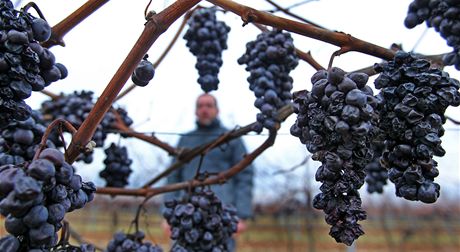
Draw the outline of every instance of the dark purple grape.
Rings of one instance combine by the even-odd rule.
[[[43,224],[47,221],[49,215],[48,210],[47,208],[42,205],[39,205],[32,207],[29,211],[22,219],[23,223],[30,228],[34,228],[39,226]]]
[[[1,238],[0,241],[0,251],[17,252],[19,251],[20,245],[20,241],[15,237],[11,235],[7,235],[7,236]]]
[[[133,83],[137,85],[138,86],[145,86],[153,79],[155,72],[154,66],[151,62],[147,60],[147,54],[142,61],[141,59],[141,61],[136,68],[133,73],[132,78]]]
[[[41,42],[46,41],[50,38],[51,34],[51,28],[48,23],[44,20],[40,18],[37,18],[32,21],[32,25],[31,25],[34,37],[37,41]]]

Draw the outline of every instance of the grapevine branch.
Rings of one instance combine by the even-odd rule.
[[[255,122],[241,128],[230,131],[222,135],[216,139],[210,142],[201,145],[195,148],[191,149],[186,149],[179,153],[177,157],[177,161],[158,175],[144,185],[143,188],[147,188],[154,184],[174,171],[178,169],[196,157],[210,150],[239,137],[248,133],[252,130],[256,122]],[[287,105],[278,111],[278,121],[283,121],[284,120],[293,113],[293,108],[291,105]]]
[[[186,24],[191,15],[196,8],[194,10],[188,11],[183,20],[179,28],[173,38],[169,44],[160,56],[154,64],[153,62],[154,69],[156,69],[167,55],[174,45],[185,27]],[[122,92],[120,93],[116,99],[117,101],[124,97],[127,94],[133,90],[137,85],[133,84],[132,84]]]
[[[43,43],[42,44],[43,47],[50,48],[56,45],[66,46],[63,40],[64,36],[81,22],[110,0],[89,0],[78,9],[56,25],[52,27],[52,33],[50,39]]]
[[[395,53],[389,49],[384,48],[374,44],[364,41],[342,32],[336,32],[317,27],[313,25],[299,22],[276,16],[266,12],[259,11],[253,8],[228,0],[206,0],[209,2],[219,6],[224,9],[228,10],[240,16],[244,23],[253,22],[275,27],[302,35],[311,38],[335,45],[341,48],[347,48],[347,51],[355,51],[381,58],[389,60],[393,58]]]
[[[318,63],[312,56],[310,52],[311,51],[305,52],[304,52],[296,48],[296,53],[299,58],[305,61],[309,64],[316,70],[324,70],[325,68]]]
[[[266,141],[251,153],[247,155],[238,163],[227,170],[221,172],[204,180],[198,180],[194,179],[187,181],[176,183],[154,188],[149,188],[129,189],[109,187],[98,188],[96,193],[103,194],[114,195],[137,196],[144,196],[148,198],[158,195],[162,193],[171,192],[189,188],[215,184],[221,184],[223,183],[240,172],[249,165],[262,153],[267,149],[273,145],[276,138],[276,131],[271,131]]]
[[[312,56],[310,52],[304,52],[297,48],[295,48],[297,56],[301,59],[305,61],[310,65],[316,70],[319,70],[326,69],[318,63]],[[263,25],[255,23],[254,23],[253,23],[257,28],[264,32],[269,30]]]
[[[104,90],[87,117],[83,122],[81,126],[73,137],[68,150],[67,161],[72,164],[79,155],[78,146],[85,146],[90,140],[105,114],[110,108],[112,104],[135,68],[159,36],[176,20],[188,10],[200,1],[198,0],[178,0],[159,13],[152,16],[150,20],[145,24],[145,27],[139,38],[128,55]]]

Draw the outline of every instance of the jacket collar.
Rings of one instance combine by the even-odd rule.
[[[196,123],[198,131],[199,130],[211,130],[215,129],[220,128],[221,124],[219,119],[215,118],[209,125],[203,125],[198,122],[198,120]]]

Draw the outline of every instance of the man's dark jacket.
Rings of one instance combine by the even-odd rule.
[[[252,164],[221,185],[213,185],[211,188],[222,201],[226,204],[230,204],[237,209],[239,217],[244,219],[252,216],[252,200],[253,178],[254,170]],[[208,171],[210,173],[217,173],[228,169],[243,159],[246,153],[246,149],[241,139],[239,138],[231,141],[227,144],[221,145],[221,148],[215,148],[205,155],[203,159],[200,172]],[[228,131],[227,129],[220,125],[220,121],[216,119],[208,126],[203,126],[197,123],[197,128],[181,137],[177,147],[184,148],[193,148],[216,139],[220,135]],[[167,179],[168,183],[182,182],[193,178],[199,165],[200,155],[194,159],[169,175]],[[179,192],[169,193],[165,195],[166,200],[182,196],[184,192]]]

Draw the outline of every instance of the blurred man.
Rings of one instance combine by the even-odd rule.
[[[222,126],[218,118],[219,111],[216,98],[209,94],[203,94],[198,97],[196,104],[196,108],[197,128],[181,137],[178,144],[178,148],[193,148],[213,140],[228,130]],[[222,185],[213,185],[211,188],[222,201],[225,204],[234,206],[240,219],[238,226],[238,234],[246,229],[245,220],[253,215],[252,208],[253,167],[249,166]],[[241,139],[236,139],[231,141],[222,148],[215,148],[205,155],[202,161],[200,172],[217,173],[228,169],[242,160],[247,152]],[[167,178],[168,184],[180,182],[189,180],[193,178],[199,165],[200,157],[197,157],[190,162],[174,172]],[[184,193],[183,192],[176,192],[165,195],[166,200],[174,198],[178,198]],[[235,251],[235,242],[233,239],[228,243],[229,251]],[[165,228],[169,228],[166,223]]]

